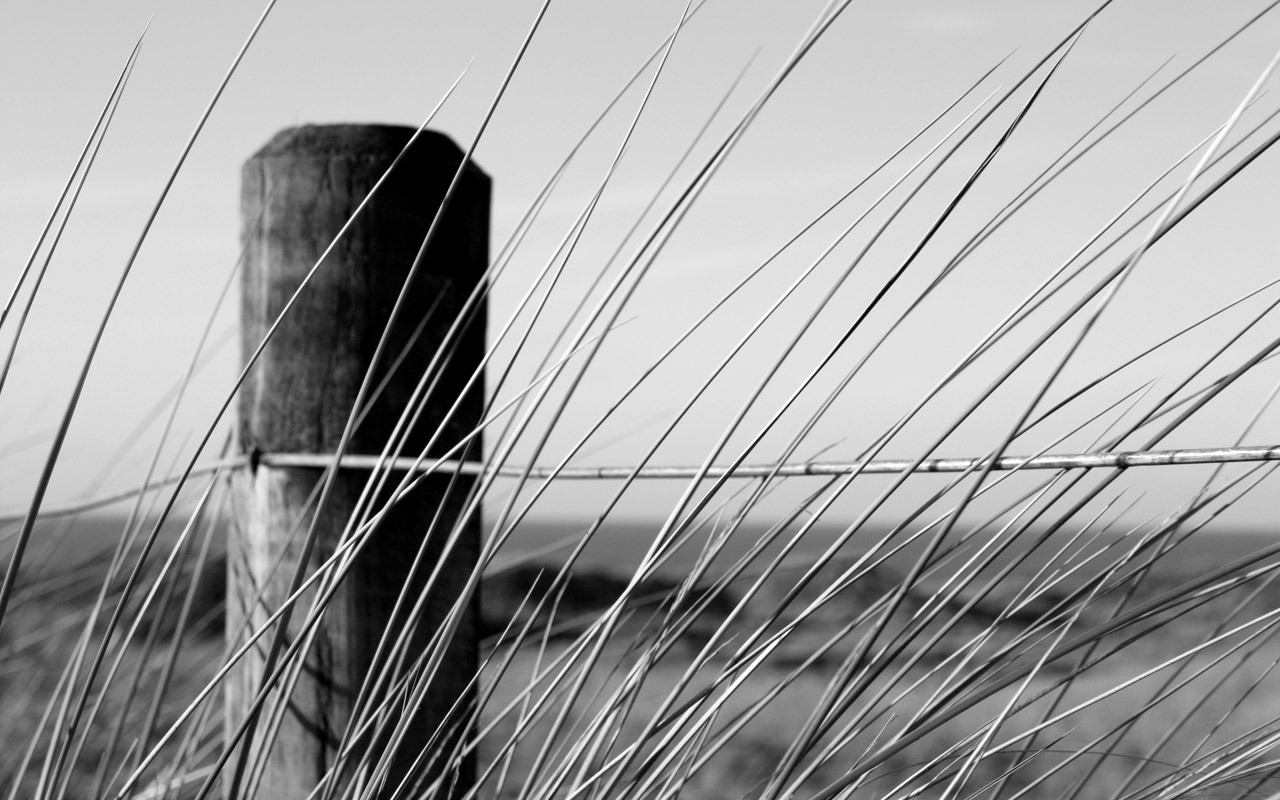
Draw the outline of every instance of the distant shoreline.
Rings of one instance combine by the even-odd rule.
[[[596,572],[622,572],[639,563],[659,522],[647,524],[634,521],[623,521],[603,528],[595,541],[586,548],[578,562],[580,569]],[[497,570],[508,564],[534,561],[559,564],[572,551],[572,544],[551,551],[549,545],[580,534],[587,527],[574,522],[537,521],[522,525],[494,559],[492,569]],[[1269,543],[1274,535],[1260,529],[1203,530],[1183,545],[1181,554],[1173,559],[1179,563],[1222,564],[1244,556]],[[72,556],[73,562],[113,548],[125,520],[124,515],[102,515],[84,516],[76,522],[70,538],[58,550]],[[787,560],[801,562],[815,556],[841,532],[835,526],[816,527]],[[725,566],[748,550],[765,529],[757,527],[748,527],[739,531],[717,563]],[[676,573],[686,570],[697,559],[697,552],[691,546],[661,567],[658,573]],[[869,544],[885,534],[885,530],[875,529],[859,535],[842,554],[842,558],[855,557],[865,551]],[[166,526],[166,537],[176,536],[181,527],[175,523]],[[902,565],[910,555],[900,555],[890,560],[891,565]],[[755,562],[762,565],[767,556],[761,555]],[[41,531],[33,543],[39,545]],[[1051,548],[1043,548],[1047,556]],[[769,553],[777,552],[776,545]]]

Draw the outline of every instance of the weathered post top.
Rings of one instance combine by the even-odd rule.
[[[327,257],[240,393],[240,442],[245,451],[328,453],[336,448],[360,382],[397,295],[464,153],[447,136],[424,130]],[[247,264],[270,265],[267,269],[245,269],[242,281],[242,350],[246,359],[314,264],[415,132],[404,125],[305,125],[281,131],[244,164],[242,175],[242,227]],[[390,342],[388,364],[395,359],[426,312],[437,319],[411,348],[400,369],[419,376],[487,263],[489,177],[473,163],[467,167],[436,232]],[[399,381],[387,388],[352,441],[349,453],[379,453],[413,387],[413,381]],[[484,314],[468,330],[453,361],[469,373],[484,353]],[[423,445],[439,419],[423,419],[406,445],[408,454]],[[468,417],[450,424],[442,446],[446,448],[479,420]]]

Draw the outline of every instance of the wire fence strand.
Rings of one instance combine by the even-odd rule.
[[[534,467],[527,472],[530,478],[542,480],[621,480],[635,473],[637,479],[718,479],[730,473],[731,478],[754,479],[770,477],[839,476],[859,471],[863,474],[898,474],[911,468],[912,459],[891,459],[866,462],[808,462],[741,465],[733,469],[715,465],[705,470],[696,466],[651,466],[638,469],[630,466],[572,467],[556,470],[550,467]],[[1177,465],[1280,461],[1280,445],[1242,447],[1023,456],[1006,456],[998,459],[992,469],[1000,471],[1023,470],[1121,468]],[[441,462],[411,458],[381,459],[377,456],[350,454],[343,456],[339,465],[345,469],[368,470],[380,465],[394,470],[484,475],[493,467],[485,462],[448,460]],[[193,470],[189,477],[200,477],[222,469],[258,466],[273,468],[329,468],[334,458],[328,454],[270,453],[254,455],[240,455],[212,462]],[[94,511],[177,482],[175,477],[114,494],[43,508],[40,519],[50,519]],[[939,458],[922,461],[913,471],[919,473],[953,473],[982,468],[986,458]],[[525,474],[525,466],[507,465],[496,469],[498,477],[517,478]],[[0,524],[22,520],[24,512],[0,511]],[[10,537],[0,533],[0,545]]]
[[[809,462],[741,465],[735,468],[715,466],[706,469],[696,466],[657,466],[637,468],[631,466],[571,467],[557,471],[549,467],[535,467],[527,472],[534,479],[624,479],[632,475],[645,479],[692,479],[700,475],[706,479],[717,479],[728,475],[734,478],[821,476],[842,476],[858,471],[864,474],[895,474],[907,471],[914,461],[910,459],[892,459],[864,462]],[[1280,460],[1280,445],[1247,447],[1067,454],[1051,454],[1039,456],[1006,456],[997,460],[993,469],[1003,471],[1018,469],[1083,469],[1273,461]],[[340,466],[350,469],[372,469],[380,463],[396,470],[428,471],[436,461],[401,458],[380,461],[377,456],[345,455]],[[333,462],[332,456],[322,455],[274,453],[261,455],[258,463],[271,467],[326,468]],[[922,461],[913,471],[924,473],[962,472],[984,466],[986,458],[938,458]],[[445,461],[434,467],[434,471],[474,475],[487,474],[492,468],[482,461]],[[527,468],[518,465],[498,467],[499,477],[518,477],[525,474]]]

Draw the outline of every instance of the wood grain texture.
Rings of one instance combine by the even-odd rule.
[[[320,267],[268,345],[239,395],[239,442],[243,452],[334,453],[397,296],[463,154],[447,137],[427,133],[415,144]],[[373,653],[385,629],[411,642],[410,661],[425,651],[477,561],[479,521],[472,518],[444,564],[443,547],[474,477],[451,482],[448,476],[430,480],[393,508],[343,580],[313,638],[262,774],[247,781],[259,798],[304,798],[333,764],[360,685],[375,669]],[[294,128],[281,132],[245,164],[242,175],[242,237],[245,248],[241,311],[242,351],[248,359],[305,276],[412,135],[412,129],[392,126],[341,125]],[[386,384],[347,447],[349,453],[378,455],[486,265],[490,184],[483,172],[470,164],[436,231],[374,377],[374,385]],[[258,466],[242,477],[240,525],[229,544],[228,635],[233,645],[244,640],[243,622],[260,625],[286,597],[312,519],[308,502],[322,474],[318,469]],[[466,610],[440,671],[397,754],[390,786],[394,786],[428,742],[477,669],[475,601],[466,599]],[[455,342],[427,405],[406,438],[403,454],[416,456],[425,449],[483,355],[485,320],[482,312]],[[343,469],[317,522],[308,572],[334,554],[370,472]],[[228,728],[240,724],[261,680],[266,638],[228,684]],[[444,452],[477,425],[483,410],[483,381],[479,381],[429,449],[432,455]],[[404,586],[410,599],[425,596],[425,613],[415,625],[390,614]],[[310,605],[311,594],[298,605],[287,635],[293,641]],[[441,576],[425,595],[426,577],[439,564]],[[458,786],[468,786],[474,767],[464,763]],[[273,727],[264,715],[258,726],[257,741]],[[425,553],[420,571],[410,576],[417,552]],[[422,336],[411,337],[429,313]],[[467,456],[480,458],[479,440]]]

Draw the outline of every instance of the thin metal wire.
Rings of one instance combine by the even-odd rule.
[[[1280,461],[1280,445],[1245,447],[1073,454],[1052,454],[1035,457],[1006,456],[998,460],[993,470],[1121,468],[1186,464]],[[909,469],[911,461],[904,459],[861,462],[821,462],[785,464],[776,468],[768,464],[744,465],[732,470],[732,477],[746,479],[768,477],[833,476],[846,475],[860,469],[863,474],[897,474]],[[328,468],[333,456],[318,454],[274,453],[255,456],[242,455],[211,462],[192,471],[191,476],[210,474],[219,470],[251,465],[281,468]],[[156,490],[177,481],[176,477],[108,496],[43,508],[40,519],[68,516],[102,508],[134,497],[139,492]],[[550,467],[534,467],[529,473],[531,478],[578,480],[601,479],[624,479],[632,473],[633,467],[569,467],[556,472]],[[961,472],[980,466],[982,459],[966,458],[927,459],[916,467],[916,472]],[[699,475],[699,466],[660,466],[641,468],[636,477],[646,479],[689,479]],[[449,460],[433,467],[438,472],[480,475],[490,467],[482,462]],[[380,461],[376,456],[346,454],[341,460],[341,468],[369,470]],[[383,462],[394,469],[426,472],[435,462],[427,460],[415,466],[415,458],[397,458]],[[498,477],[520,477],[525,469],[517,465],[498,468]],[[26,512],[0,512],[0,524],[20,521]],[[713,466],[702,477],[715,480],[730,471],[724,466]],[[0,535],[1,545],[13,535]]]
[[[1005,471],[1016,469],[1081,469],[1272,461],[1280,460],[1280,445],[1247,447],[1045,455],[1036,457],[1006,456],[998,459],[993,469]],[[722,466],[711,466],[702,476],[707,479],[720,478],[731,472],[733,478],[759,478],[775,474],[781,477],[846,475],[858,470],[865,474],[896,474],[910,469],[911,459],[862,462],[826,462],[742,465],[732,470]],[[534,467],[529,473],[530,477],[576,480],[593,479],[624,479],[635,471],[633,467],[567,467],[557,472],[547,467]],[[332,457],[324,455],[275,453],[261,455],[258,463],[272,467],[297,467],[326,468],[332,463]],[[915,472],[962,472],[982,465],[986,459],[964,458],[925,459]],[[650,479],[689,479],[699,475],[702,468],[694,466],[656,466],[640,468],[635,477]],[[477,475],[485,473],[491,468],[482,462],[445,461],[434,469],[440,472]],[[340,466],[350,469],[371,469],[380,462],[376,456],[344,455]],[[414,469],[414,458],[384,460],[383,465],[399,470]],[[524,474],[525,467],[507,466],[496,470],[500,477],[518,477]],[[416,471],[428,471],[434,462],[427,460],[417,465]]]

